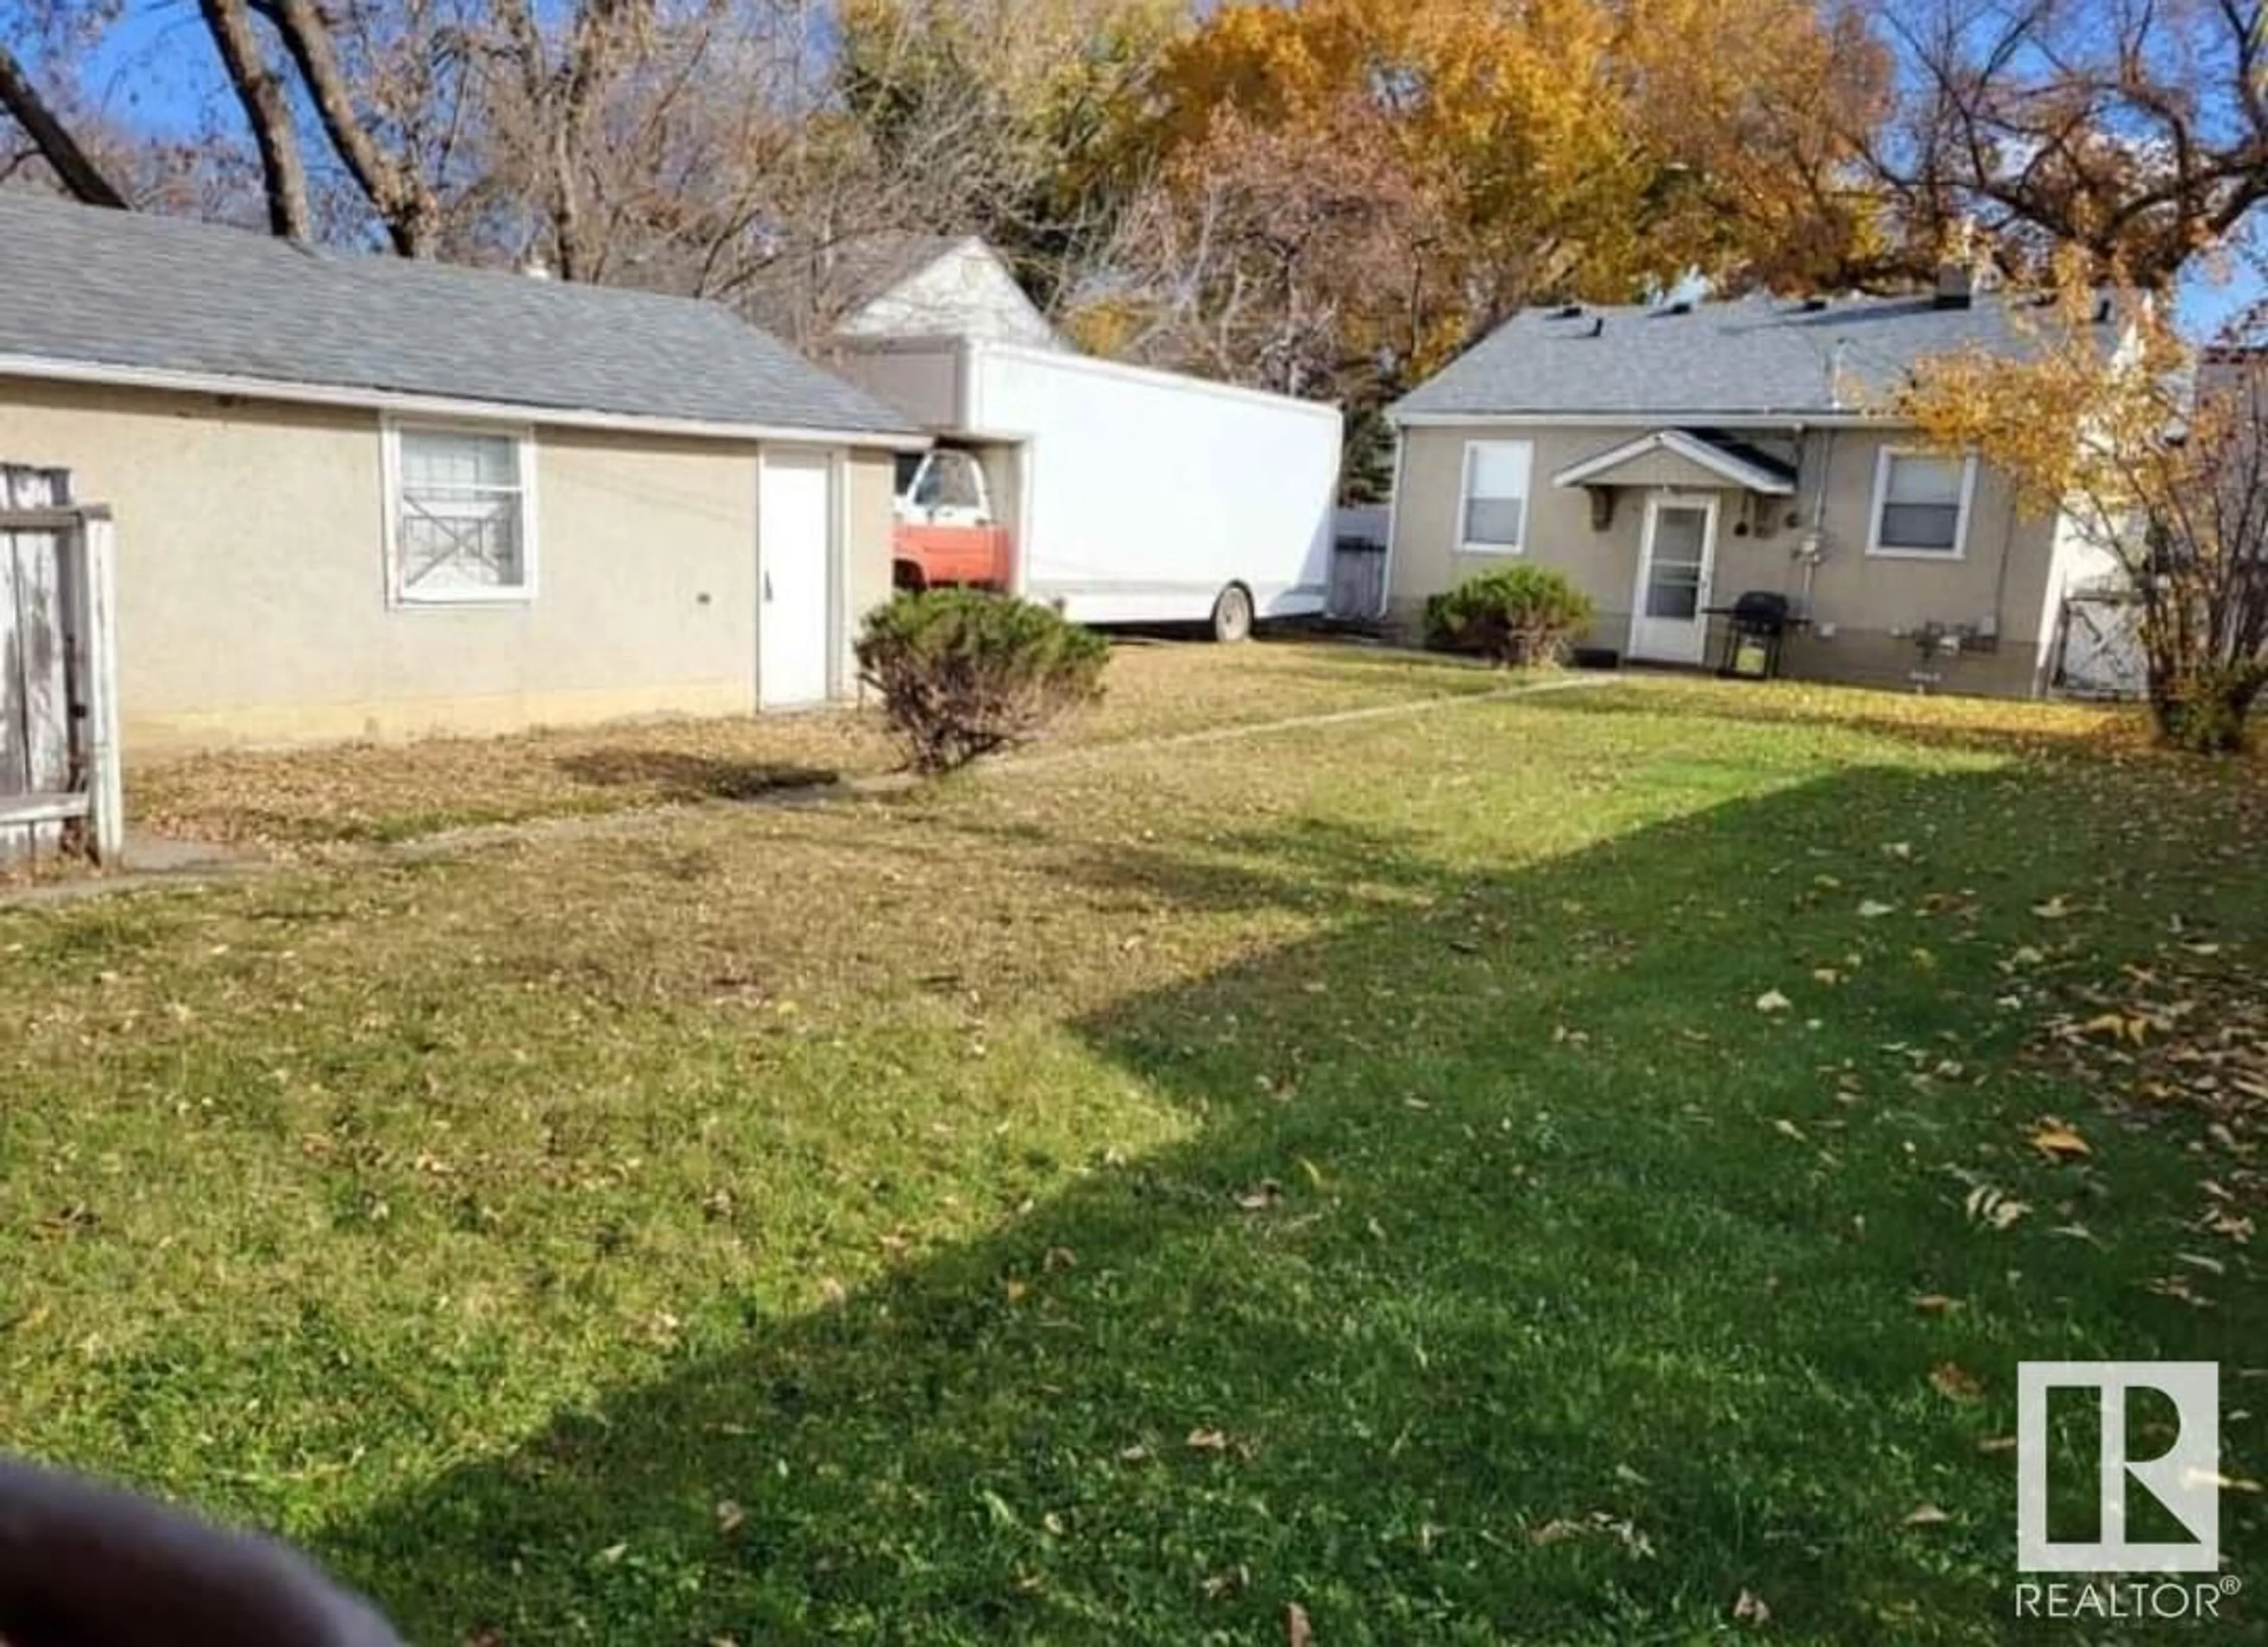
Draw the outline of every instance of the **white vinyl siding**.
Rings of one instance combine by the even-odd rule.
[[[1468,552],[1520,553],[1524,549],[1534,446],[1527,440],[1472,441],[1465,447],[1461,524],[1461,546]]]
[[[524,600],[534,595],[534,443],[525,431],[401,424],[387,430],[388,541],[393,597],[407,603],[447,603]]]
[[[1974,487],[1976,458],[1885,447],[1879,455],[1867,552],[1879,556],[1960,559],[1965,552],[1966,528]]]

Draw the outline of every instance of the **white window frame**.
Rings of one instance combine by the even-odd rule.
[[[525,605],[535,600],[538,587],[538,510],[536,443],[534,427],[526,424],[388,416],[381,419],[381,469],[383,547],[388,602],[393,607],[431,607]],[[397,535],[402,478],[401,438],[404,432],[452,435],[505,436],[514,439],[520,503],[521,581],[515,587],[488,588],[460,587],[426,591],[405,587]]]
[[[1888,503],[1888,487],[1894,461],[1901,457],[1948,458],[1948,453],[1923,447],[1884,445],[1878,453],[1869,516],[1866,554],[1869,558],[1949,564],[1965,560],[1977,469],[1977,456],[1973,451],[1961,454],[1962,468],[1954,544],[1948,550],[1887,545],[1881,540],[1883,515]]]
[[[1533,513],[1535,476],[1534,440],[1523,439],[1467,439],[1463,447],[1457,505],[1458,514],[1457,535],[1461,552],[1472,555],[1524,556]],[[1519,542],[1511,544],[1472,542],[1468,529],[1476,459],[1482,447],[1519,447],[1526,450],[1528,475],[1527,492],[1523,497]]]

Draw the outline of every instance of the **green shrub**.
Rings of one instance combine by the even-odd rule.
[[[962,587],[902,592],[868,617],[856,648],[862,679],[880,694],[888,724],[907,747],[914,768],[932,775],[954,769],[985,753],[1035,737],[1064,713],[1099,698],[1108,646],[1101,638],[1044,607],[1002,595]]]
[[[1577,636],[1587,627],[1594,611],[1590,599],[1556,570],[1524,564],[1494,569],[1428,599],[1425,610],[1425,644],[1435,648],[1478,654],[1509,668],[1561,662]]]

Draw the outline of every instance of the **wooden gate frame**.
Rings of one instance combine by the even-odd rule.
[[[2131,701],[2144,695],[2147,661],[2136,655],[2137,682],[2131,690],[2074,681],[2073,650],[2083,626],[2093,646],[2089,657],[2109,655],[2114,638],[2089,615],[2090,609],[2134,610],[2139,607],[2139,598],[2126,592],[2077,591],[2066,593],[2061,602],[2055,636],[2049,683],[2051,688],[2072,697],[2099,700]]]
[[[75,824],[83,831],[85,846],[99,863],[114,864],[122,856],[124,824],[116,680],[114,535],[107,506],[60,502],[10,507],[7,490],[0,487],[0,540],[14,533],[52,534],[56,539],[57,572],[63,593],[70,781],[64,790],[0,797],[0,864],[9,860],[9,837],[22,833],[34,848]],[[15,545],[0,541],[0,550],[13,554]]]

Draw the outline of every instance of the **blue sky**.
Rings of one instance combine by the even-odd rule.
[[[2268,297],[2268,284],[2264,285],[2257,265],[2224,282],[2198,277],[2189,282],[2182,296],[2181,316],[2183,328],[2197,336],[2210,336],[2237,314]],[[2257,209],[2250,220],[2250,240],[2257,247],[2261,241],[2262,215]]]

